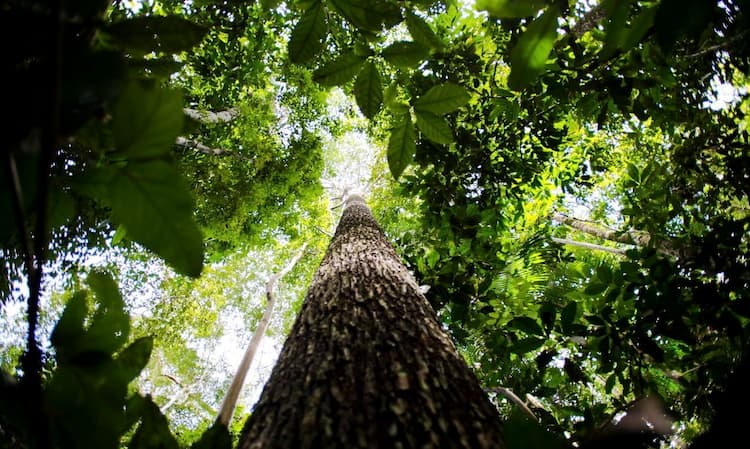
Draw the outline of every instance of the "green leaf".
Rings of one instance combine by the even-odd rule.
[[[179,445],[169,429],[168,421],[162,413],[157,405],[152,401],[150,397],[145,397],[142,406],[142,420],[140,425],[134,434],[128,445],[128,449],[179,449]]]
[[[116,359],[118,367],[118,373],[127,383],[138,376],[149,360],[153,346],[153,339],[150,335],[138,339],[131,344],[121,352]]]
[[[511,71],[508,78],[508,86],[512,89],[518,91],[532,83],[538,76],[542,74],[549,55],[557,38],[557,19],[560,13],[557,6],[552,6],[541,16],[533,21],[520,38],[511,52],[510,59]]]
[[[183,63],[179,61],[175,61],[172,57],[165,57],[163,58],[149,59],[129,60],[128,63],[131,67],[138,68],[144,70],[146,75],[150,75],[159,78],[167,78],[178,71],[183,67]]]
[[[407,28],[413,40],[418,43],[426,47],[438,49],[443,47],[445,45],[442,41],[432,29],[429,24],[420,17],[408,10],[405,17]]]
[[[416,148],[416,139],[414,127],[408,114],[404,114],[399,119],[395,127],[392,128],[388,144],[387,158],[390,170],[395,179],[398,179],[405,169],[413,159]]]
[[[643,10],[632,20],[631,27],[623,41],[622,48],[623,51],[627,51],[636,46],[653,26],[657,10],[658,7],[654,6]]]
[[[362,30],[369,31],[380,31],[384,25],[390,27],[395,25],[401,20],[400,7],[396,4],[387,0],[371,1],[373,0],[329,0],[329,3],[335,7],[340,13],[344,17],[351,23]]]
[[[291,61],[295,63],[303,63],[307,62],[320,53],[324,46],[325,39],[328,31],[326,12],[322,2],[318,1],[306,10],[292,31],[290,39],[288,43],[288,52]]]
[[[546,6],[547,0],[476,0],[476,8],[481,11],[486,11],[492,16],[500,18],[521,18],[535,15],[539,10]]]
[[[113,110],[112,119],[112,131],[117,151],[115,155],[129,159],[157,157],[167,153],[173,148],[176,139],[182,129],[184,118],[182,107],[182,96],[179,92],[137,82],[133,82],[125,88]]]
[[[445,119],[435,114],[423,111],[415,111],[417,126],[426,138],[439,144],[449,144],[453,142],[453,134],[449,124]]]
[[[52,344],[55,348],[59,359],[64,355],[69,352],[68,349],[75,345],[78,340],[85,334],[84,321],[88,313],[87,296],[87,291],[76,291],[68,300],[61,316],[52,332],[50,340]]]
[[[380,74],[375,64],[371,62],[367,62],[362,68],[354,84],[354,96],[361,111],[367,118],[373,118],[380,111],[383,101],[383,89]]]
[[[467,90],[463,87],[452,83],[445,83],[445,84],[434,86],[430,89],[413,104],[416,111],[425,111],[440,115],[446,114],[454,111],[468,102],[471,97]]]
[[[118,46],[127,50],[135,51],[145,54],[152,52],[176,53],[189,50],[200,42],[206,34],[208,29],[176,15],[168,16],[141,16],[130,18],[105,26],[103,30],[114,42]]]
[[[82,341],[78,350],[82,352],[98,352],[112,355],[127,342],[130,329],[129,315],[125,311],[125,304],[116,283],[109,274],[98,271],[92,271],[87,278],[87,284],[91,287],[98,305],[85,336],[85,341]]]
[[[596,276],[603,284],[608,285],[612,282],[613,275],[611,270],[609,266],[605,265],[599,265],[596,269]]]
[[[540,324],[532,318],[523,316],[521,317],[517,317],[511,320],[508,324],[508,326],[515,329],[520,330],[528,334],[543,336],[544,332]]]
[[[510,349],[512,353],[521,354],[525,354],[535,350],[542,346],[546,340],[544,338],[536,337],[530,337],[521,339],[512,345]]]
[[[547,430],[537,422],[515,407],[505,423],[504,443],[508,449],[564,449],[568,447],[565,440]]]
[[[199,440],[192,445],[190,449],[231,449],[232,445],[232,438],[226,426],[220,423],[216,422],[202,434]]]
[[[201,233],[193,218],[193,200],[176,169],[164,161],[150,161],[152,162],[133,163],[119,170],[110,184],[110,203],[115,220],[125,226],[130,237],[158,255],[179,272],[196,278],[202,270],[203,258],[203,249]]]
[[[570,301],[562,310],[560,314],[561,320],[561,325],[564,333],[569,333],[570,328],[574,321],[577,313],[577,303],[574,301]]]
[[[603,283],[597,279],[594,279],[588,284],[584,290],[584,293],[588,295],[594,296],[598,295],[603,292],[607,289],[608,285]]]
[[[406,41],[399,41],[392,44],[382,51],[382,55],[385,60],[393,65],[398,67],[409,68],[418,66],[424,60],[429,56],[429,49],[418,43]]]
[[[336,86],[344,84],[352,79],[358,73],[360,68],[365,61],[364,58],[353,53],[348,53],[340,56],[333,61],[317,69],[313,74],[313,79],[320,84],[327,86]]]

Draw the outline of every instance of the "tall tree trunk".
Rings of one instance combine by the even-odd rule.
[[[239,445],[240,449],[351,448],[503,448],[501,426],[497,412],[482,390],[476,378],[456,350],[418,286],[386,239],[361,197],[353,195],[347,199],[342,217],[332,241],[307,293],[299,315],[260,398],[242,433]]]

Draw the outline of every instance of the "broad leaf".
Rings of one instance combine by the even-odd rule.
[[[528,337],[519,340],[511,346],[510,351],[517,354],[525,354],[535,350],[542,346],[546,340],[540,337]]]
[[[154,161],[135,164],[130,164],[117,172],[110,186],[110,203],[114,219],[126,227],[129,237],[153,251],[179,272],[195,277],[201,273],[203,261],[203,250],[201,233],[192,216],[193,210],[193,201],[178,172],[168,163],[161,161]]]
[[[432,113],[424,111],[415,111],[417,126],[424,136],[428,139],[439,144],[448,144],[453,142],[453,134],[449,124],[444,118]]]
[[[442,41],[432,29],[429,24],[422,19],[422,18],[411,12],[407,12],[406,17],[406,24],[409,32],[414,41],[427,47],[436,48],[440,48],[444,46]]]
[[[201,437],[189,449],[231,449],[232,445],[232,438],[226,426],[220,423],[216,422],[201,435]]]
[[[379,72],[375,64],[371,62],[367,62],[362,68],[354,85],[354,96],[361,111],[367,118],[372,118],[378,113],[382,106],[383,100],[383,91],[381,79]]]
[[[463,87],[452,83],[447,83],[435,86],[430,89],[413,104],[416,111],[428,112],[440,115],[449,113],[454,111],[468,102],[471,97],[467,90]]]
[[[367,31],[378,31],[382,29],[384,25],[389,27],[395,25],[401,20],[400,7],[392,1],[386,0],[373,1],[371,0],[328,0],[347,20],[358,28]]]
[[[122,379],[128,382],[138,376],[149,360],[153,346],[153,338],[149,336],[145,336],[138,339],[131,344],[121,352],[116,359],[118,367],[118,374],[122,376]]]
[[[476,8],[481,11],[487,11],[492,16],[500,18],[520,18],[532,16],[534,15],[547,4],[547,0],[476,0]]]
[[[511,320],[508,324],[509,327],[523,331],[525,333],[534,335],[543,336],[544,332],[540,324],[534,319],[529,317],[521,316],[522,317],[517,317]]]
[[[117,285],[109,274],[98,271],[92,271],[86,279],[93,292],[97,303],[97,308],[91,320],[91,324],[86,333],[85,340],[78,349],[83,352],[99,352],[111,355],[122,347],[128,339],[130,328],[129,316],[125,311],[125,304]]]
[[[140,16],[127,19],[107,25],[103,30],[113,40],[115,44],[125,49],[144,53],[157,52],[174,53],[189,50],[200,42],[209,29],[175,15],[168,16]]]
[[[70,346],[74,346],[78,340],[84,335],[84,321],[88,313],[87,298],[87,291],[78,291],[69,298],[66,304],[62,314],[51,335],[50,341],[55,348],[59,360],[64,359],[70,353],[69,348],[75,350]]]
[[[295,63],[303,63],[307,62],[320,53],[323,48],[328,29],[325,9],[322,2],[318,1],[308,8],[297,23],[292,32],[288,45],[288,49],[290,60]]]
[[[419,43],[406,41],[400,41],[392,44],[382,51],[382,56],[386,61],[398,67],[403,67],[408,68],[417,66],[425,59],[429,56],[429,49]]]
[[[182,128],[184,119],[182,97],[179,92],[137,82],[133,82],[124,89],[113,111],[112,124],[112,131],[118,156],[130,159],[156,157],[168,153],[173,147],[174,143]]]
[[[533,82],[543,71],[549,55],[557,38],[557,20],[559,13],[557,6],[552,6],[541,16],[532,22],[520,38],[511,52],[510,59],[511,71],[508,78],[508,86],[514,90],[521,90]]]
[[[128,449],[179,449],[179,445],[169,429],[168,421],[156,404],[148,396],[143,399],[141,407],[142,417],[141,423],[128,444]]]
[[[403,114],[398,120],[396,126],[392,128],[388,144],[387,158],[390,170],[395,179],[398,179],[405,169],[413,159],[416,148],[416,139],[414,127],[408,114]]]
[[[320,84],[327,86],[335,86],[344,84],[352,79],[358,73],[360,68],[366,60],[362,57],[352,53],[348,53],[340,56],[333,61],[317,69],[313,74],[313,79]]]

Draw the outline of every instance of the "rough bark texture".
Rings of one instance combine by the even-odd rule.
[[[499,417],[474,375],[459,355],[418,286],[388,242],[362,199],[354,196],[348,199],[340,222],[323,261],[315,275],[296,321],[258,403],[245,425],[239,444],[241,449],[348,448],[503,448]]]

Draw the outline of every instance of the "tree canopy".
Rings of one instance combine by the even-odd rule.
[[[731,403],[748,400],[748,388],[733,379],[747,371],[750,324],[750,149],[749,144],[750,1],[744,0],[417,0],[193,1],[149,0],[144,2],[11,0],[0,6],[0,30],[6,68],[0,228],[0,332],[2,379],[0,434],[8,447],[229,446],[229,436],[211,423],[232,375],[225,359],[214,356],[234,338],[247,336],[261,319],[263,286],[303,246],[308,250],[283,283],[271,332],[283,339],[339,215],[338,198],[346,188],[362,188],[375,215],[506,422],[507,447],[591,447],[612,437],[643,446],[709,447],[727,434]],[[629,415],[643,416],[651,426],[626,427]]]

